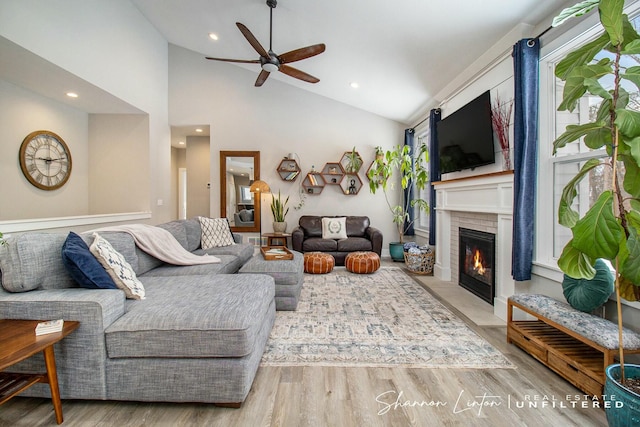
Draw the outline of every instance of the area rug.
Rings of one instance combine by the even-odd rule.
[[[306,275],[297,311],[279,311],[261,362],[262,366],[297,366],[302,365],[360,367],[467,368],[515,368],[504,355],[469,328],[466,324],[399,267],[387,267],[369,275],[357,275],[338,268],[326,275]]]

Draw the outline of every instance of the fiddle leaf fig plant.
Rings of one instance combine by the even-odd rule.
[[[423,190],[429,181],[427,166],[428,162],[428,151],[426,145],[420,145],[413,157],[410,147],[397,145],[391,150],[385,151],[383,156],[376,158],[369,169],[368,173],[370,192],[375,194],[378,189],[382,188],[388,206],[393,216],[393,221],[396,226],[399,235],[400,243],[404,243],[405,230],[414,221],[409,222],[409,211],[417,206],[418,210],[428,211],[429,207],[426,200],[420,198],[408,199],[402,190],[401,202],[397,204],[392,203],[389,198],[389,192],[394,186],[393,177],[397,172],[403,191],[413,185],[419,190]],[[377,148],[376,153],[382,150]]]
[[[557,264],[569,277],[592,279],[596,272],[593,266],[598,258],[609,260],[615,270],[615,285],[618,307],[619,338],[622,343],[622,326],[620,296],[633,302],[640,299],[640,115],[637,104],[630,102],[640,89],[640,63],[636,56],[640,54],[640,37],[623,11],[624,0],[587,0],[565,10],[553,21],[556,26],[572,17],[583,15],[597,6],[604,33],[593,41],[568,54],[555,68],[555,75],[565,83],[563,98],[558,110],[573,111],[586,93],[602,99],[591,123],[567,126],[566,131],[554,141],[554,154],[569,143],[582,141],[591,150],[605,149],[606,157],[586,161],[578,173],[568,182],[562,193],[558,209],[558,222],[572,231],[572,239],[566,244]],[[595,202],[582,216],[573,206],[582,180],[603,169],[605,178],[604,189]],[[611,55],[597,55],[605,50]],[[624,359],[621,346],[621,366]],[[624,367],[621,376],[624,384]]]

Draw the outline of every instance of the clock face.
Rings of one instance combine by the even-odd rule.
[[[54,133],[49,131],[35,131],[30,134],[24,139],[20,148],[19,160],[22,171],[29,182],[36,187],[45,190],[54,190],[63,186],[69,178],[71,172],[72,162],[70,152],[66,144],[63,139]]]

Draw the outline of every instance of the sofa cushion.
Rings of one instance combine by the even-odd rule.
[[[172,221],[158,225],[159,228],[162,228],[170,232],[180,244],[183,247],[188,251],[188,244],[187,237],[184,225],[184,221],[176,220],[177,221]]]
[[[365,216],[347,216],[346,219],[346,225],[347,235],[350,237],[365,237],[367,230],[370,226],[370,221],[369,217]]]
[[[233,245],[220,247],[216,247],[205,249],[200,249],[193,251],[194,254],[199,255],[207,254],[219,257],[223,255],[231,255],[235,256],[239,258],[241,264],[243,264],[249,260],[254,254],[254,246],[250,244],[243,244],[241,243]]]
[[[199,248],[201,244],[201,235],[202,233],[200,223],[198,219],[194,218],[195,219],[182,220],[185,230],[187,241],[187,250],[192,252]]]
[[[91,252],[88,246],[82,238],[74,232],[70,232],[68,235],[62,248],[62,260],[69,273],[80,287],[92,289],[117,289],[113,280]]]
[[[308,252],[317,251],[324,252],[333,251],[337,251],[338,241],[331,239],[324,239],[317,237],[312,237],[303,241],[303,245],[302,248],[303,252]]]
[[[341,252],[371,251],[372,251],[372,243],[369,239],[362,237],[349,237],[348,239],[338,240],[337,243],[337,250]]]
[[[199,217],[200,224],[202,229],[201,245],[202,249],[207,249],[213,247],[227,246],[235,244],[227,218],[213,218]]]
[[[5,290],[12,292],[24,292],[37,289],[55,289],[79,287],[67,271],[62,261],[62,247],[66,239],[66,235],[62,233],[27,233],[10,240],[7,245],[0,246],[0,268],[2,272],[2,284]]]
[[[203,275],[227,273],[231,274],[237,272],[243,264],[238,257],[230,255],[219,255],[220,263],[215,263],[180,266],[168,264],[164,264],[146,272],[139,277],[175,276],[196,275]]]
[[[273,278],[265,275],[222,275],[184,276],[178,281],[170,277],[146,277],[142,279],[147,292],[147,299],[140,301],[130,301],[127,312],[105,330],[108,357],[113,358],[150,357],[173,358],[223,357],[242,357],[251,353],[268,311],[274,309],[275,288]]]
[[[339,217],[335,218],[323,217],[322,220],[322,239],[347,239],[346,222],[346,217]]]
[[[103,238],[97,233],[93,233],[94,240],[90,247],[91,252],[105,269],[109,275],[114,281],[117,287],[125,292],[126,297],[132,299],[145,299],[145,289],[141,282],[137,279],[136,275],[131,266],[120,253],[115,250],[107,240]]]

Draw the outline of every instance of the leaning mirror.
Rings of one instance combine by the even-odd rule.
[[[232,231],[239,232],[260,232],[260,198],[249,191],[251,183],[260,178],[260,151],[220,151],[220,173],[221,217],[226,217],[229,221]]]

